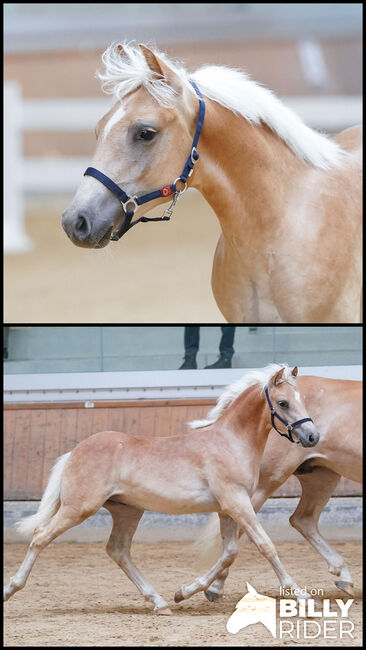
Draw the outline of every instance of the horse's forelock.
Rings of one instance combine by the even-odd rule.
[[[160,105],[167,107],[173,107],[176,91],[161,79],[158,73],[154,71],[149,67],[141,50],[136,43],[120,42],[113,42],[102,55],[102,61],[105,68],[103,72],[98,71],[96,75],[102,82],[102,88],[105,93],[114,95],[119,100],[142,85]],[[187,74],[182,66],[178,66],[168,59],[165,54],[154,49],[154,53],[167,63],[184,80]]]

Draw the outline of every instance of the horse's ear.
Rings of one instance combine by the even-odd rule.
[[[117,50],[119,55],[122,57],[122,56],[126,56],[126,53],[124,47],[122,43],[119,43],[117,46]]]
[[[159,60],[150,48],[143,44],[139,44],[139,47],[150,69],[162,76],[165,76],[164,72]]]
[[[277,385],[281,382],[282,376],[284,372],[285,368],[281,368],[271,380],[271,383],[272,381],[273,385]]]
[[[295,378],[298,374],[298,368],[296,365],[291,372],[291,373]]]
[[[144,57],[149,68],[153,71],[159,75],[163,77],[167,84],[172,87],[176,90],[180,89],[182,85],[180,79],[174,70],[173,70],[160,58],[149,48],[143,44],[139,44],[139,47]]]

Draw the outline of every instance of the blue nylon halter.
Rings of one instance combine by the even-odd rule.
[[[276,411],[272,404],[269,395],[268,388],[269,387],[265,386],[264,390],[266,397],[271,413],[271,423],[273,428],[282,436],[286,437],[290,442],[295,443],[295,441],[292,436],[292,430],[297,426],[304,422],[309,421],[313,422],[313,420],[309,417],[298,420],[292,423],[291,424],[280,416]],[[274,422],[275,416],[286,426],[288,433],[286,434],[279,431]],[[297,440],[297,445],[299,442]]]
[[[91,167],[87,168],[84,174],[94,177],[102,183],[115,195],[122,205],[125,214],[122,225],[119,230],[111,235],[111,240],[117,241],[133,226],[140,222],[169,220],[174,206],[180,194],[184,192],[187,186],[187,180],[192,175],[195,164],[199,157],[197,147],[204,120],[205,112],[205,103],[200,91],[194,81],[189,80],[199,98],[199,110],[196,128],[192,144],[191,151],[187,159],[182,172],[178,178],[170,185],[165,186],[159,189],[145,194],[141,196],[129,196],[110,178],[95,168]],[[164,213],[163,217],[149,218],[143,216],[131,223],[135,211],[141,205],[157,198],[169,196],[174,195],[172,205]],[[184,188],[180,190],[176,184],[180,181],[184,184]],[[128,208],[129,205],[134,207]]]

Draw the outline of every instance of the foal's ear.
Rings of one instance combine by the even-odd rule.
[[[281,382],[282,376],[284,372],[285,368],[281,368],[271,380],[271,383],[272,381],[273,385],[277,385]]]
[[[296,365],[291,372],[291,373],[295,378],[298,374],[298,368]]]
[[[122,43],[119,43],[117,46],[117,50],[119,55],[122,57],[122,56],[126,56],[126,52]]]
[[[160,58],[149,48],[143,44],[139,44],[139,47],[145,59],[147,64],[150,69],[158,74],[163,77],[166,83],[177,91],[178,91],[182,88],[182,84],[180,79],[174,70],[173,70]]]

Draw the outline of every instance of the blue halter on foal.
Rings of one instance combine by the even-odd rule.
[[[271,413],[271,423],[273,428],[282,436],[286,437],[290,442],[295,443],[295,441],[292,436],[292,430],[297,426],[304,422],[309,421],[313,422],[313,420],[309,417],[298,420],[292,423],[291,424],[280,416],[276,411],[272,404],[269,395],[268,388],[269,387],[265,386],[264,390],[266,397]],[[283,433],[279,431],[274,422],[275,416],[286,426],[288,433]],[[299,444],[299,441],[296,442]]]
[[[118,199],[122,205],[125,215],[123,222],[119,230],[111,235],[111,240],[118,241],[128,230],[139,222],[156,221],[165,221],[170,219],[175,204],[180,196],[187,188],[187,179],[192,175],[195,164],[199,157],[197,147],[203,124],[205,112],[205,103],[201,94],[196,84],[191,79],[190,82],[199,98],[199,110],[197,124],[192,144],[191,151],[184,166],[183,170],[179,177],[170,185],[165,186],[159,189],[140,196],[129,196],[112,180],[107,176],[98,170],[89,166],[83,174],[92,176],[105,185]],[[131,223],[135,211],[141,205],[157,198],[168,196],[174,194],[173,200],[170,206],[166,209],[161,217],[149,218],[143,216]],[[183,187],[181,190],[176,186],[179,181],[183,183]]]

